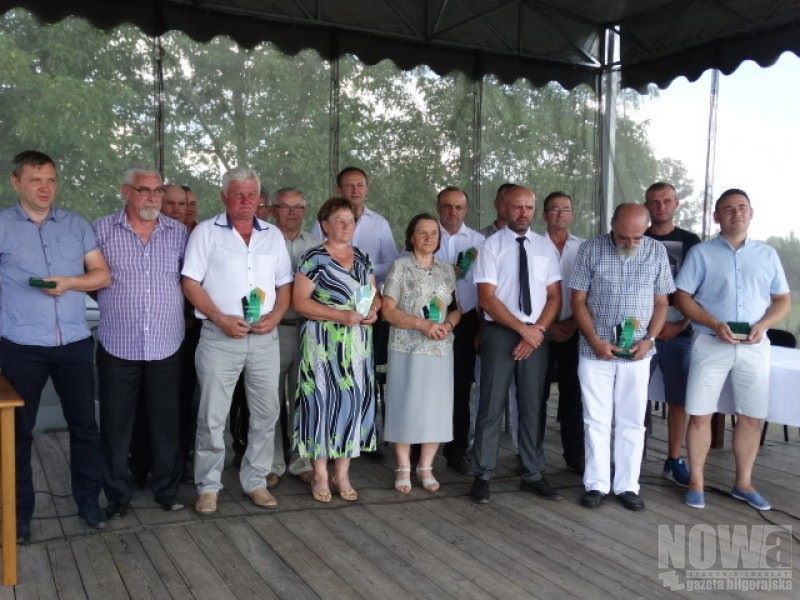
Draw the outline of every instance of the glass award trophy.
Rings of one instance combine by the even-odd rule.
[[[726,322],[731,331],[733,335],[734,339],[742,341],[747,339],[750,333],[751,327],[749,323],[745,322]]]
[[[455,264],[457,277],[459,280],[466,276],[477,257],[477,251],[475,247],[472,247],[459,253]]]
[[[248,324],[252,325],[258,322],[261,317],[261,307],[265,299],[265,292],[259,288],[254,288],[249,293],[249,294],[241,299],[243,310],[244,319]]]
[[[634,355],[630,350],[635,341],[635,334],[639,326],[639,320],[634,317],[628,317],[621,323],[614,327],[614,343],[621,351],[614,351],[614,355],[620,358],[630,358]]]
[[[354,306],[354,310],[363,317],[366,318],[372,305],[375,295],[375,291],[371,285],[367,284],[362,286],[355,291]]]
[[[422,311],[424,318],[438,324],[443,323],[445,315],[445,308],[442,302],[439,298],[433,297],[427,305],[422,308]]]

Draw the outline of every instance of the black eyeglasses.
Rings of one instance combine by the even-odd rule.
[[[165,192],[165,188],[163,187],[151,188],[144,186],[137,187],[129,184],[128,185],[131,189],[135,190],[140,197],[145,198],[149,196],[163,196]]]

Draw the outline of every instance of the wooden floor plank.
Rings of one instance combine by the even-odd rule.
[[[506,565],[497,563],[493,556],[487,556],[480,548],[476,549],[476,545],[471,537],[457,530],[437,531],[432,528],[412,525],[418,520],[413,514],[408,513],[416,507],[400,504],[385,506],[370,506],[370,511],[398,530],[406,531],[409,538],[422,546],[430,549],[444,563],[449,565],[461,574],[499,600],[515,598],[529,598],[538,596],[529,594],[527,590],[508,578],[505,573]]]
[[[58,596],[61,600],[70,600],[74,598],[82,598],[86,596],[81,577],[73,553],[70,543],[66,541],[58,541],[46,545],[48,555]]]
[[[416,571],[450,595],[457,598],[480,600],[489,600],[493,597],[486,591],[454,569],[441,555],[428,548],[413,541],[407,536],[408,524],[401,529],[396,529],[377,518],[372,512],[363,507],[354,507],[354,511],[343,512],[342,517],[368,532],[396,555],[401,558]]]
[[[145,599],[170,600],[171,596],[143,547],[134,533],[112,533],[103,535],[104,540],[119,573],[130,596],[134,600]]]
[[[196,523],[185,526],[186,530],[209,561],[213,563],[221,578],[232,591],[237,599],[244,600],[276,600],[277,597],[262,577],[250,566],[249,562],[213,522],[206,523]]]
[[[382,573],[372,562],[364,557],[355,549],[333,534],[326,524],[336,519],[336,513],[326,513],[324,520],[314,514],[285,513],[275,517],[281,522],[296,536],[310,548],[364,598],[395,598],[399,600],[406,597],[406,592]]]
[[[190,600],[194,598],[190,590],[189,584],[185,581],[168,554],[164,549],[157,537],[150,531],[140,531],[137,536],[147,557],[170,595],[175,600]]]
[[[18,582],[14,589],[16,600],[52,600],[58,597],[52,569],[45,545],[41,544],[32,544],[18,547]]]
[[[71,545],[74,557],[81,576],[88,599],[107,600],[111,598],[121,600],[130,597],[113,560],[100,534],[79,537],[71,541]]]
[[[308,546],[302,541],[276,517],[264,515],[255,517],[248,517],[247,522],[273,549],[318,596],[327,599],[345,600],[363,598],[353,587],[316,554],[317,544]]]
[[[322,597],[315,593],[252,527],[245,520],[221,519],[214,523],[227,537],[245,558],[250,566],[259,574],[276,596],[284,600],[317,600]]]
[[[183,526],[165,526],[157,530],[156,536],[195,598],[199,600],[225,600],[235,598],[233,591],[228,587],[223,579],[215,569],[216,562],[210,562]]]
[[[402,558],[377,541],[359,521],[360,513],[349,509],[324,520],[325,524],[336,538],[356,550],[362,560],[371,564],[389,579],[402,589],[408,597],[421,599],[440,600],[451,597],[445,590],[414,569]]]

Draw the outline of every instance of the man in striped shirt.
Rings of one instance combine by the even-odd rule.
[[[98,244],[109,264],[112,276],[112,284],[97,295],[100,312],[97,357],[99,387],[101,434],[104,453],[104,487],[109,503],[106,509],[106,517],[123,516],[129,508],[132,492],[128,457],[137,403],[144,402],[149,428],[152,457],[151,483],[156,502],[165,510],[177,510],[183,507],[175,501],[181,473],[179,443],[179,409],[181,362],[180,348],[184,335],[183,301],[180,273],[188,232],[183,224],[159,212],[165,192],[159,173],[144,169],[130,169],[120,192],[126,203],[121,210],[98,220],[93,225]]]

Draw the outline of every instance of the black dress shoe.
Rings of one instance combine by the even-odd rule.
[[[484,480],[476,477],[469,493],[469,496],[472,501],[481,504],[487,504],[490,500],[490,491],[489,487],[490,483],[489,480]]]
[[[155,501],[159,504],[161,509],[168,512],[172,512],[182,510],[184,507],[184,505],[176,501],[175,498],[160,498]]]
[[[537,495],[546,499],[556,501],[562,499],[561,494],[548,483],[546,479],[542,478],[536,481],[522,480],[520,482],[520,489]]]
[[[95,501],[91,501],[78,508],[78,514],[83,520],[86,525],[94,529],[104,529],[107,525],[107,520],[104,512],[100,509],[99,504]]]
[[[625,508],[632,511],[639,511],[644,510],[645,504],[638,494],[631,491],[627,491],[617,495],[618,499]]]
[[[31,530],[30,521],[19,520],[17,524],[17,544],[22,545],[26,545],[30,543],[31,537]]]
[[[105,511],[105,515],[107,519],[118,517],[124,517],[131,506],[129,502],[116,501],[112,501],[106,506]]]
[[[581,506],[590,509],[596,508],[601,505],[607,495],[597,490],[591,490],[584,493],[580,501]]]

